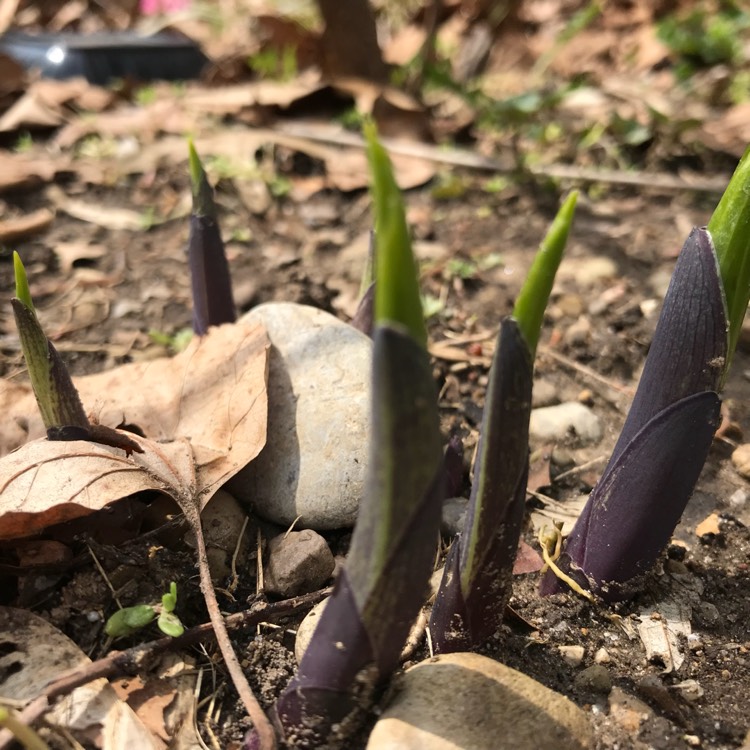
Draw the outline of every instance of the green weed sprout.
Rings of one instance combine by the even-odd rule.
[[[50,750],[48,745],[33,728],[20,721],[12,710],[4,706],[0,706],[0,728],[4,728],[11,732],[16,741],[22,745],[27,750]]]
[[[169,591],[163,595],[161,605],[150,605],[142,604],[120,609],[111,616],[105,625],[105,633],[112,638],[126,637],[132,635],[157,619],[157,625],[162,632],[171,637],[177,637],[183,634],[184,627],[174,611],[177,603],[177,587],[175,582],[171,582]]]

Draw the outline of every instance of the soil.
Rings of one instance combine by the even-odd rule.
[[[728,500],[746,485],[730,466],[731,444],[717,440],[690,506],[675,536],[683,546],[673,545],[636,599],[614,608],[590,603],[571,594],[539,598],[537,574],[517,576],[507,624],[481,651],[528,674],[580,704],[593,718],[599,748],[737,748],[745,741],[750,690],[748,619],[750,604],[750,536],[747,511]],[[559,399],[584,399],[605,423],[605,439],[593,449],[579,447],[573,437],[566,446],[531,446],[577,466],[608,453],[619,430],[655,324],[653,280],[672,266],[685,216],[700,225],[714,204],[711,197],[618,189],[581,203],[568,254],[577,264],[601,255],[616,261],[620,274],[581,291],[575,278],[561,276],[550,306],[535,375],[552,384]],[[147,335],[152,328],[170,336],[191,324],[184,254],[187,226],[183,220],[139,234],[103,230],[61,215],[47,234],[22,246],[42,318],[75,321],[81,310],[95,310],[97,319],[71,324],[56,339],[74,373],[83,373],[166,352]],[[488,194],[472,175],[464,175],[468,188],[459,199],[436,201],[429,188],[409,192],[407,202],[415,229],[434,258],[424,262],[423,282],[427,292],[444,300],[443,309],[429,321],[432,340],[491,333],[510,306],[532,255],[558,203],[558,192],[532,183],[517,182],[498,194]],[[329,217],[323,227],[307,223],[298,206],[280,199],[261,221],[242,211],[234,194],[218,190],[226,234],[249,224],[253,239],[246,244],[230,243],[229,253],[241,310],[274,298],[316,305],[345,316],[339,304],[358,282],[341,261],[342,249],[370,227],[366,196],[326,193],[315,199]],[[149,522],[140,520],[118,545],[112,537],[113,523],[87,523],[86,537],[125,605],[158,600],[165,581],[178,581],[181,620],[189,625],[207,620],[189,552],[174,533],[144,537]],[[76,640],[94,659],[105,653],[101,621],[92,621],[87,612],[112,613],[112,597],[73,528],[63,535],[75,552],[72,567],[58,573],[41,595],[27,578],[5,577],[3,603],[32,607]],[[235,635],[235,645],[262,704],[268,707],[294,671],[292,634],[298,617],[280,627]],[[468,464],[476,434],[488,368],[465,362],[435,361],[444,431],[464,437]],[[691,604],[693,637],[680,644],[686,658],[679,669],[667,672],[661,660],[650,662],[632,624],[643,610],[658,612],[667,593]],[[115,282],[72,288],[59,268],[55,247],[65,242],[102,244],[103,256],[74,263]],[[186,189],[184,170],[176,167],[162,184],[145,189],[136,183],[94,192],[86,199],[112,206],[139,206],[158,199],[166,184],[174,191]],[[236,747],[248,727],[220,664],[216,664],[218,697],[224,708],[220,723],[207,720],[222,747]],[[749,431],[747,353],[739,351],[724,395],[736,438]],[[254,570],[245,572],[233,597],[219,593],[223,611],[240,611],[255,598]],[[549,483],[535,487],[563,501],[591,487],[602,462],[569,485]],[[498,266],[462,277],[449,271],[456,259],[479,261],[495,252],[502,256]],[[588,314],[588,305],[619,284],[626,290],[601,315]],[[607,651],[605,688],[581,676],[601,656],[601,648]],[[714,510],[720,513],[720,532],[697,538],[694,526]],[[21,365],[17,352],[9,346],[3,349],[2,374],[13,377]],[[578,663],[569,663],[558,647],[581,645],[585,652]],[[10,254],[0,257],[2,288],[11,290]],[[349,534],[328,534],[335,553],[345,552]],[[589,324],[585,339],[565,335],[582,318]],[[678,686],[696,680],[700,697],[688,699]],[[469,345],[472,356],[484,357],[491,338]],[[34,208],[36,195],[18,195],[18,210]],[[135,500],[126,514],[135,520],[147,500]],[[635,718],[617,706],[635,698]],[[564,355],[575,365],[565,366],[548,352]],[[535,546],[531,529],[525,540]]]

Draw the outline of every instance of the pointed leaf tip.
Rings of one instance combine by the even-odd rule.
[[[729,345],[725,372],[727,371],[736,347],[750,296],[750,147],[748,147],[738,165],[707,226],[713,242],[726,301],[729,327]]]
[[[561,261],[574,215],[579,191],[572,191],[563,203],[539,248],[514,307],[513,316],[517,321],[524,339],[533,357],[537,347],[545,310],[558,268]]]
[[[422,346],[426,346],[427,335],[420,297],[416,262],[413,255],[401,193],[394,178],[389,158],[385,150],[378,140],[374,123],[365,123],[364,130],[371,173],[372,191],[375,213],[376,248],[375,257],[375,324],[395,323],[405,327],[411,336]]]
[[[34,311],[33,301],[30,292],[26,271],[20,256],[17,251],[13,251],[13,255],[15,282],[16,287],[15,292],[16,296],[29,310]]]
[[[192,139],[188,139],[189,163],[189,167],[193,205],[192,214],[200,216],[208,216],[215,217],[216,213],[213,197],[213,193],[209,183],[203,166]]]

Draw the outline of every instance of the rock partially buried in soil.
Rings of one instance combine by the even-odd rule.
[[[308,593],[322,587],[332,574],[335,566],[334,558],[325,540],[313,530],[307,529],[302,531],[279,535],[269,542],[269,555],[265,575],[265,592],[288,598],[304,593]]]
[[[213,496],[201,513],[201,517],[209,567],[214,584],[219,585],[231,572],[231,563],[236,551],[237,556],[235,563],[238,570],[243,570],[246,564],[249,546],[247,533],[240,541],[239,535],[243,530],[243,525],[247,514],[233,496],[221,488]],[[185,540],[191,547],[196,548],[194,533],[189,531],[185,536]]]
[[[522,674],[486,657],[470,653],[458,653],[439,656],[423,662],[408,670],[400,679],[393,698],[372,731],[366,750],[586,750],[594,745],[592,728],[585,714],[569,700]]]
[[[576,402],[567,402],[557,405],[533,409],[531,413],[529,429],[531,438],[539,440],[561,440],[573,436],[580,444],[588,444],[597,443],[601,440],[603,432],[601,422],[595,413],[583,404]]]
[[[367,458],[372,344],[368,337],[324,311],[292,303],[268,303],[256,307],[243,317],[243,322],[262,323],[266,328],[272,344],[269,357],[267,442],[259,456],[230,482],[229,489],[235,497],[252,505],[259,515],[278,524],[288,526],[297,520],[297,526],[323,530],[351,527],[354,523],[363,489]]]

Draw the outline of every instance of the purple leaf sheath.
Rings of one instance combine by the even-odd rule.
[[[511,590],[512,570],[522,526],[528,468],[528,436],[531,405],[533,365],[528,347],[515,320],[508,318],[502,322],[490,375],[471,497],[463,534],[459,536],[450,549],[430,621],[430,631],[436,652],[460,651],[480,644],[493,634],[500,625]]]
[[[400,651],[425,599],[436,548],[444,486],[435,387],[427,354],[412,337],[396,326],[378,325],[375,330],[373,358],[373,404],[368,479],[347,561],[324,610],[296,674],[275,705],[274,720],[280,737],[291,746],[304,748],[341,747],[371,701],[375,692],[398,666]],[[249,734],[245,748],[257,748],[257,736]]]
[[[211,187],[201,169],[199,185],[194,186],[193,209],[190,218],[188,252],[193,302],[193,330],[198,335],[204,335],[209,327],[235,321],[236,317],[232,294],[231,279],[223,241],[221,235]]]
[[[727,357],[727,322],[724,298],[714,248],[707,229],[693,229],[679,255],[632,407],[609,462],[570,535],[558,565],[581,584],[610,601],[628,596],[630,587],[624,585],[649,569],[667,544],[695,487],[719,423],[720,403],[718,392]],[[566,586],[549,571],[543,580],[541,590],[546,595],[564,590]]]

